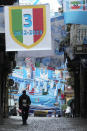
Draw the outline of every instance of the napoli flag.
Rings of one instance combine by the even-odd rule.
[[[65,24],[82,24],[87,25],[87,0],[64,0],[63,4],[64,14],[64,20]]]
[[[33,49],[35,50],[37,46],[37,50],[44,49],[48,48],[51,49],[51,37],[50,24],[49,17],[47,13],[49,12],[48,10],[48,6],[46,5],[39,5],[37,6],[14,6],[8,7],[8,10],[7,9],[6,7],[5,13],[5,14],[7,13],[6,11],[10,11],[8,12],[9,16],[9,20],[6,16],[5,23],[6,21],[6,31],[7,45],[6,43],[7,50],[12,50],[12,46],[16,47],[15,48],[15,50],[22,50],[29,49]],[[10,37],[12,41],[9,46],[8,40]],[[46,45],[47,41],[49,41],[48,44],[47,43]],[[9,29],[9,33],[8,31]],[[8,22],[10,23],[7,23]],[[8,24],[10,25],[7,25]]]

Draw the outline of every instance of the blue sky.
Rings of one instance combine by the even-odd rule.
[[[58,9],[60,6],[58,2],[58,0],[19,0],[19,2],[24,2],[22,1],[27,2],[29,1],[30,3],[37,4],[44,4],[49,3],[50,5],[50,11],[53,12],[58,12]],[[2,5],[0,8],[0,12],[4,11],[3,10]]]
[[[60,7],[59,2],[58,4],[58,0],[19,0],[19,4],[21,2],[26,3],[30,3],[35,5],[36,4],[44,4],[49,3],[50,5],[50,7],[51,11],[58,12],[58,7]]]
[[[55,16],[55,12],[58,12],[58,8],[61,7],[61,6],[58,1],[62,1],[60,0],[19,0],[19,4],[29,4],[33,5],[42,4],[47,4],[47,2],[50,6],[50,11],[51,17],[54,17]],[[57,15],[57,14],[56,13],[56,15]]]

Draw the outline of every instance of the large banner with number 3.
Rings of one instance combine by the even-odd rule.
[[[49,5],[38,5],[36,6],[6,6],[5,9],[5,24],[6,42],[6,51],[17,51],[34,50],[51,50],[51,38],[50,21],[50,16]]]

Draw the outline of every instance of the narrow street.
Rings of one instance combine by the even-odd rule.
[[[57,118],[53,117],[29,117],[27,122],[28,124],[24,126],[22,124],[21,117],[13,117],[12,115],[12,117],[8,119],[4,119],[6,120],[1,124],[0,125],[0,131],[87,131],[87,119],[75,118],[69,118],[61,117]]]
[[[0,131],[87,131],[87,17],[87,0],[0,0]],[[26,119],[29,113],[29,115],[26,126],[24,125],[26,122],[24,119]],[[23,118],[23,124],[22,124],[22,120],[21,115]],[[76,118],[72,118],[72,116],[76,116]]]

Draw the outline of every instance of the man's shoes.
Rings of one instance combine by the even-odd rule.
[[[27,122],[25,121],[23,121],[23,125],[27,125]]]

